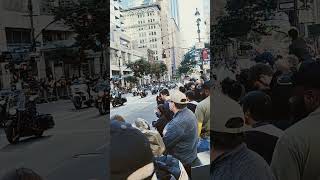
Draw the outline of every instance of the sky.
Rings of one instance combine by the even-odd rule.
[[[204,0],[179,0],[180,19],[181,25],[180,24],[182,44],[185,44],[185,46],[190,47],[194,45],[198,40],[197,28],[196,23],[196,18],[195,16],[196,8],[198,8],[201,16],[203,13],[203,6],[202,1]],[[200,25],[200,30],[202,29]],[[203,23],[203,22],[204,21],[200,22]]]

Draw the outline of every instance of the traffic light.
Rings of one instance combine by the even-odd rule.
[[[167,58],[165,51],[165,49],[162,54],[162,58]]]

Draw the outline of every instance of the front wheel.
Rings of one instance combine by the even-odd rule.
[[[75,97],[74,98],[74,102],[73,102],[76,109],[81,109],[82,104],[81,99],[81,98],[77,96]]]
[[[103,102],[99,104],[99,111],[101,115],[106,115],[108,112],[108,106],[107,108],[108,104],[107,102]]]
[[[117,105],[115,101],[112,101],[112,106],[114,107],[118,106]]]
[[[7,139],[8,140],[10,144],[15,144],[19,142],[20,136],[15,127],[10,126],[8,127],[7,127],[5,131]]]

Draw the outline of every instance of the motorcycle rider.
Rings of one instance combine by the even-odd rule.
[[[18,96],[17,111],[17,119],[19,120],[24,119],[30,120],[29,121],[30,124],[34,124],[34,117],[36,116],[37,112],[36,108],[36,104],[34,100],[37,96],[33,94],[31,89],[29,85],[25,83],[22,92],[21,90]],[[20,123],[29,123],[27,122],[19,122],[18,120],[18,125]],[[20,127],[19,125],[18,127]],[[28,118],[25,118],[26,117]]]

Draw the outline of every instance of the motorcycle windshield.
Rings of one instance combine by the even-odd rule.
[[[96,90],[99,91],[104,91],[108,90],[109,86],[106,84],[99,84],[96,86]]]

